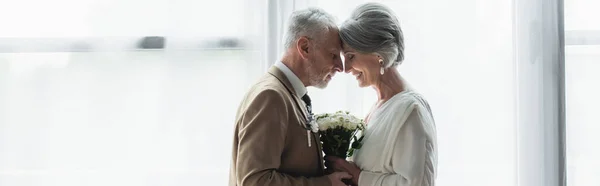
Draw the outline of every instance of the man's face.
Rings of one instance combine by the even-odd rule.
[[[343,70],[342,62],[340,57],[341,47],[341,41],[339,37],[337,29],[330,29],[323,38],[317,38],[321,40],[314,40],[314,50],[313,55],[311,55],[308,68],[306,69],[309,77],[310,84],[315,87],[320,88],[325,88],[336,72],[342,72]]]

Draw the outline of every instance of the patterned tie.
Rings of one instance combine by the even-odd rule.
[[[307,137],[308,147],[311,147],[311,140],[310,136],[311,136],[310,132],[312,131],[311,123],[313,119],[312,107],[310,98],[307,93],[302,97],[302,99],[306,104],[307,109],[308,113],[307,122],[307,129],[306,127],[307,133]]]
[[[309,94],[305,94],[302,98],[302,100],[306,103],[308,114],[310,115],[309,117],[313,115],[312,110],[311,100],[309,96],[307,95]]]

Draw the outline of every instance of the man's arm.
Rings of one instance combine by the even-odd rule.
[[[283,113],[286,108],[284,97],[274,90],[265,90],[257,95],[250,103],[249,107],[242,113],[240,120],[240,130],[238,133],[239,140],[236,164],[236,173],[238,185],[243,186],[249,185],[276,186],[299,185],[297,186],[322,185],[327,186],[331,184],[327,176],[314,178],[298,177],[294,177],[277,171],[280,166],[281,158],[285,143],[288,116]]]

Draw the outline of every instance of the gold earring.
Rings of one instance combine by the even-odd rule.
[[[381,66],[380,70],[380,74],[383,75],[384,73],[384,69],[385,71],[383,64],[383,60],[381,59],[379,59],[380,66]]]

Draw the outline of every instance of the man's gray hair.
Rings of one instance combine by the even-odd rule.
[[[305,36],[320,42],[328,31],[333,28],[338,29],[334,17],[320,8],[309,8],[293,12],[288,21],[288,25],[287,30],[284,37],[284,46],[287,50],[292,47],[300,37]]]
[[[392,10],[381,4],[377,3],[366,3],[356,8],[352,13],[349,19],[344,22],[340,28],[339,34],[342,41],[352,48],[362,53],[378,53],[383,59],[385,68],[396,65],[402,62],[404,58],[404,45],[403,34],[398,20]]]

